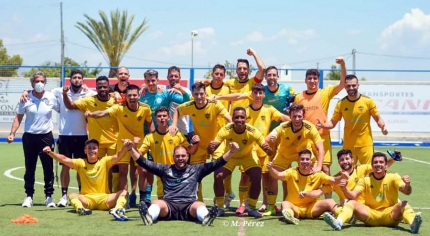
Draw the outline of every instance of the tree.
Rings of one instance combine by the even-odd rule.
[[[16,55],[10,56],[8,55],[7,50],[3,45],[3,42],[1,38],[0,41],[0,65],[6,67],[0,67],[0,76],[3,77],[14,77],[18,75],[17,71],[22,64],[23,60],[20,55]]]
[[[76,68],[67,68],[68,66],[71,67],[78,67],[77,69],[81,69],[79,70],[83,71],[85,77],[93,78],[98,76],[97,75],[101,72],[102,69],[100,68],[101,64],[100,62],[97,68],[88,68],[87,63],[87,61],[81,64],[78,63],[72,59],[65,56],[64,61],[64,66],[66,67],[65,76],[66,77],[68,77],[73,69],[75,69]],[[24,75],[25,77],[29,77],[34,73],[38,71],[42,71],[47,77],[61,77],[61,63],[57,62],[54,63],[48,62],[43,63],[40,68],[33,68],[29,71],[25,72]]]
[[[330,72],[326,75],[324,79],[327,80],[340,80],[341,76],[340,68],[339,70],[336,65],[332,65],[331,68]]]
[[[101,21],[95,19],[86,14],[83,15],[86,19],[86,22],[77,22],[76,27],[83,32],[101,53],[108,64],[110,65],[111,69],[109,73],[109,77],[114,77],[116,73],[117,69],[113,68],[119,66],[122,59],[131,46],[139,37],[142,33],[148,29],[146,17],[132,32],[132,24],[134,19],[134,15],[128,16],[127,11],[122,11],[122,14],[118,9],[115,11],[111,11],[110,16],[110,22],[104,11],[99,11]]]
[[[224,65],[226,68],[226,78],[229,79],[236,78],[236,70],[234,69],[227,69],[230,68],[235,68],[236,66],[237,65],[233,64],[226,60],[224,63]],[[204,76],[205,79],[212,79],[211,73],[212,75],[212,70],[208,70]],[[250,66],[249,75],[251,75],[252,71],[252,70],[254,67],[251,63]]]

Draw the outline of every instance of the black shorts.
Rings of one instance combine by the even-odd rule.
[[[178,202],[168,201],[164,200],[168,206],[169,212],[166,217],[159,217],[159,220],[168,220],[166,221],[173,220],[191,221],[195,221],[198,219],[190,215],[190,208],[194,201],[192,202]]]
[[[73,136],[59,135],[59,137],[57,141],[58,150],[60,154],[64,155],[70,158],[85,158],[86,156],[85,151],[84,153],[85,143],[88,139],[88,136],[86,135]]]

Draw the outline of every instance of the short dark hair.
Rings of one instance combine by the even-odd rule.
[[[293,112],[302,110],[303,112],[303,117],[305,114],[305,110],[303,104],[298,103],[294,103],[290,106],[290,110],[289,113],[292,114]]]
[[[260,91],[264,91],[265,90],[264,86],[260,83],[256,83],[258,84],[254,84],[252,87],[252,92],[256,91],[256,92]]]
[[[233,118],[235,114],[237,111],[244,111],[246,115],[246,110],[242,107],[239,106],[239,107],[234,108],[233,113]]]
[[[342,149],[338,151],[337,154],[337,158],[340,159],[340,157],[344,155],[349,155],[352,159],[353,157],[351,150],[347,149]]]
[[[273,66],[270,66],[266,68],[264,74],[267,75],[267,72],[270,70],[275,69],[276,70],[276,74],[278,75],[278,71],[277,67]]]
[[[99,142],[95,139],[90,139],[86,141],[85,142],[85,148],[87,145],[92,143],[97,145],[97,148],[99,146]]]
[[[374,152],[374,154],[372,156],[372,165],[374,160],[376,157],[384,157],[385,163],[388,163],[388,160],[386,154],[381,152]]]
[[[158,71],[151,69],[147,70],[144,74],[144,78],[146,78],[148,76],[155,75],[157,79],[158,77]]]
[[[157,108],[154,112],[154,113],[156,117],[158,113],[163,112],[167,112],[168,116],[169,114],[169,109],[164,106],[161,106]]]
[[[345,76],[345,81],[350,80],[356,79],[358,82],[358,77],[357,79],[356,75],[352,74],[349,74]]]
[[[137,90],[139,93],[140,89],[138,86],[131,84],[127,86],[125,92],[127,95],[128,91],[133,90]]]
[[[224,65],[220,64],[217,64],[213,67],[212,72],[215,72],[216,69],[220,69],[224,71],[225,74],[226,70],[226,69]]]
[[[205,84],[199,81],[197,82],[195,82],[192,86],[192,92],[194,92],[196,90],[204,89],[204,91],[206,87]]]
[[[312,156],[312,152],[310,150],[306,149],[301,149],[303,150],[300,150],[298,154],[300,154],[297,156],[301,157],[299,156],[307,154],[311,156]]]
[[[168,68],[168,75],[172,74],[171,73],[171,72],[176,71],[179,73],[180,76],[180,68],[176,66],[172,66]]]
[[[306,77],[309,75],[315,75],[319,77],[320,77],[320,73],[319,70],[315,69],[308,69],[306,72]]]
[[[245,63],[246,64],[248,69],[249,69],[249,61],[246,59],[237,59],[237,62],[236,67],[237,67],[239,63]]]
[[[70,79],[76,74],[80,74],[83,78],[84,76],[83,70],[82,72],[80,69],[79,69],[73,69],[70,74]]]
[[[109,85],[109,81],[108,77],[104,76],[100,76],[96,78],[96,83],[100,81],[107,81]]]
[[[177,149],[183,148],[188,154],[188,151],[186,147],[184,145],[180,144],[179,145],[175,147],[173,151],[173,155],[175,155]]]

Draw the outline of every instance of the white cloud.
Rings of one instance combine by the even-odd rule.
[[[244,39],[233,41],[229,44],[233,46],[234,46],[242,44],[248,42],[264,42],[262,41],[269,42],[279,40],[285,40],[290,44],[295,44],[299,42],[301,40],[306,40],[314,38],[317,36],[316,32],[312,29],[301,30],[297,30],[287,29],[285,28],[280,30],[274,34],[265,36],[262,32],[258,31],[254,31],[246,35]]]
[[[184,56],[191,55],[191,50],[192,44],[191,46],[191,41],[189,41],[182,44],[176,44],[169,47],[164,47],[160,49],[159,48],[159,52],[169,56]],[[193,46],[194,55],[196,55],[201,54],[199,55],[205,54],[207,50],[202,47],[202,42],[200,41],[194,41]]]
[[[203,27],[205,28],[201,28],[196,30],[198,34],[198,36],[195,36],[203,39],[213,37],[215,34],[215,30],[211,27]]]
[[[158,39],[163,36],[164,36],[164,33],[160,31],[157,31],[153,32],[149,34],[148,34],[147,38],[150,40],[154,40]]]
[[[346,33],[349,35],[357,35],[362,33],[362,31],[360,30],[354,29],[356,30],[348,30]]]
[[[393,23],[383,30],[378,41],[382,49],[387,49],[394,48],[398,49],[413,48],[419,48],[428,47],[430,44],[430,15],[426,15],[421,9],[416,8],[412,9],[410,13],[406,13],[403,18]]]

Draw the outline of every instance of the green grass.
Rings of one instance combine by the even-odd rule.
[[[0,178],[2,189],[0,196],[0,235],[105,235],[120,234],[171,235],[238,235],[239,228],[235,226],[241,219],[247,223],[242,235],[284,235],[292,233],[296,235],[331,235],[336,233],[321,220],[302,220],[298,226],[288,225],[279,220],[280,216],[262,218],[257,220],[249,217],[239,218],[232,212],[228,212],[225,217],[216,218],[213,227],[203,227],[197,223],[176,221],[168,222],[159,222],[150,227],[145,227],[141,221],[137,209],[131,209],[127,211],[127,215],[132,218],[139,218],[137,221],[117,222],[105,211],[94,211],[92,216],[78,216],[71,207],[63,208],[45,208],[44,203],[43,185],[35,184],[36,191],[34,197],[35,206],[31,208],[22,208],[21,204],[25,196],[23,185],[23,181],[9,178],[3,174]],[[413,188],[413,193],[409,196],[400,195],[402,200],[408,200],[414,208],[430,208],[429,193],[427,186],[429,180],[427,172],[429,168],[430,160],[427,155],[430,149],[420,148],[401,148],[403,156],[426,162],[427,164],[405,159],[402,163],[395,163],[390,169],[404,175],[410,175]],[[0,170],[3,173],[11,168],[22,167],[24,163],[21,143],[11,144],[0,143],[0,149],[2,150]],[[346,226],[343,231],[351,235],[401,235],[408,234],[409,226],[402,224],[395,228],[378,227],[374,228],[365,227],[360,223],[354,226]],[[38,224],[26,225],[16,225],[10,221],[24,214],[28,214],[39,219]],[[430,235],[430,211],[426,209],[415,209],[423,212],[424,220],[420,235]],[[213,180],[212,174],[203,180],[203,193],[206,199],[213,198],[212,184]],[[36,176],[36,182],[43,182],[42,167],[38,166]],[[233,178],[233,189],[236,194],[239,177],[237,171]],[[20,178],[24,175],[24,168],[11,172],[13,176]],[[57,202],[60,197],[61,189],[56,187],[54,197]],[[72,171],[71,186],[76,186],[75,175]],[[332,173],[339,171],[336,162],[332,168]],[[387,148],[380,147],[375,149],[383,151]],[[237,200],[231,205],[237,207]],[[333,152],[336,153],[339,148],[334,148]],[[209,199],[206,204],[212,205]],[[76,191],[75,188],[68,191]],[[282,199],[278,197],[278,203]],[[157,193],[154,188],[153,194]]]

